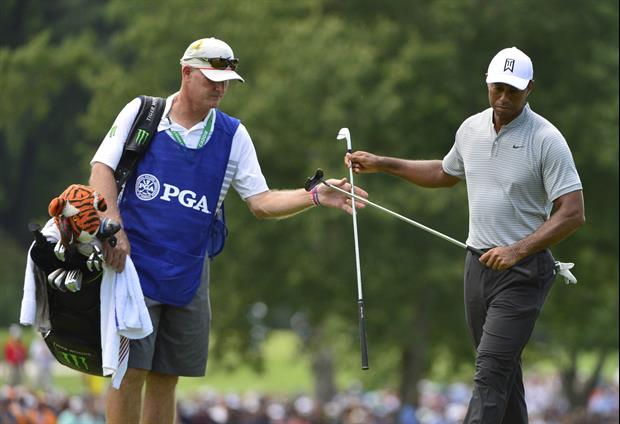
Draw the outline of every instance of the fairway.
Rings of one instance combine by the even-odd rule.
[[[291,331],[272,331],[264,346],[265,361],[264,372],[260,373],[247,366],[225,367],[214,357],[209,359],[206,376],[198,378],[181,377],[179,383],[179,393],[181,397],[202,390],[212,390],[223,393],[255,391],[275,394],[308,393],[312,391],[312,380],[307,357],[299,352],[297,336]],[[109,383],[109,378],[87,377],[55,362],[54,367],[54,386],[68,394],[83,394],[85,389],[100,392],[106,389]],[[32,337],[39,337],[27,331],[25,340],[28,344]],[[4,371],[0,376],[0,386],[4,383]],[[0,335],[0,341],[5,339],[5,335]]]
[[[261,375],[247,366],[242,366],[229,370],[220,367],[216,359],[210,358],[208,363],[206,376],[202,378],[180,378],[179,391],[181,396],[194,391],[206,388],[214,389],[220,392],[236,392],[255,391],[276,394],[289,394],[299,392],[312,393],[312,380],[307,357],[299,352],[297,338],[294,333],[286,331],[272,331],[264,347],[265,359],[265,371]]]

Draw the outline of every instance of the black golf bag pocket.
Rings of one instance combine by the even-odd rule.
[[[94,278],[87,284],[83,284],[81,290],[74,292],[64,292],[54,288],[47,282],[47,277],[60,263],[56,260],[51,246],[35,244],[31,250],[31,256],[36,267],[35,278],[37,289],[37,295],[47,299],[47,306],[49,314],[50,329],[42,335],[50,351],[59,363],[77,371],[95,375],[102,376],[102,362],[100,320],[100,296],[101,276]]]
[[[55,242],[47,240],[39,230],[39,226],[31,226],[36,240],[30,248],[30,256],[34,265],[37,303],[47,301],[47,309],[50,326],[42,335],[49,349],[59,363],[77,371],[100,376],[104,375],[102,369],[100,291],[102,275],[101,271],[90,271],[86,265],[87,257],[80,254],[72,244],[65,253],[65,261],[60,261],[54,252]],[[48,276],[60,268],[69,271],[79,269],[83,277],[83,283],[80,290],[75,292],[62,291],[48,282]]]
[[[98,376],[103,376],[102,363],[101,336],[100,323],[100,281],[85,287],[80,291],[73,293],[54,290],[47,290],[49,305],[51,330],[42,336],[54,357],[62,364],[77,371]]]
[[[48,334],[44,335],[44,339],[50,351],[59,363],[77,371],[98,376],[103,376],[101,349],[100,347],[93,347],[92,343],[65,333],[57,332],[51,329]]]

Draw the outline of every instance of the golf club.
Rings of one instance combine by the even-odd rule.
[[[480,256],[485,253],[481,250],[468,245],[417,222],[361,197],[353,193],[350,193],[329,183],[323,179],[324,174],[322,169],[317,169],[313,177],[308,178],[304,186],[307,191],[309,191],[320,183],[322,183],[333,189],[371,206],[379,209],[401,220],[417,227],[447,241],[451,243],[467,250]],[[531,278],[531,274],[529,270],[517,266],[513,266],[509,270],[518,273],[527,278]]]
[[[364,304],[362,292],[362,282],[360,261],[356,208],[355,204],[353,170],[349,168],[351,191],[351,200],[353,227],[356,265],[358,297],[359,323],[359,331],[361,354],[361,367],[363,371],[369,369],[367,344],[365,327]],[[341,128],[337,136],[337,140],[346,140],[348,153],[352,152],[350,132],[348,128]]]

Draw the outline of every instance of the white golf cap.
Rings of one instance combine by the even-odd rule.
[[[209,61],[209,59],[236,59],[230,46],[226,43],[218,39],[212,37],[197,40],[189,45],[180,61],[181,65],[189,66],[200,69],[204,76],[210,80],[216,82],[231,80],[238,80],[244,83],[244,79],[234,70],[229,67],[223,68],[215,68]]]
[[[533,79],[533,67],[532,62],[528,56],[516,47],[512,47],[504,49],[497,53],[490,63],[488,68],[486,80],[487,83],[505,83],[515,87],[523,91],[527,86],[529,81]]]

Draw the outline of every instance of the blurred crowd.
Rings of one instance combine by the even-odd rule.
[[[312,397],[305,394],[291,397],[267,397],[257,393],[248,393],[241,395],[233,393],[223,394],[208,390],[197,392],[179,401],[179,423],[186,424],[402,424],[460,424],[465,415],[471,391],[470,387],[462,382],[444,385],[429,381],[420,381],[419,386],[420,398],[417,406],[403,404],[395,392],[386,390],[364,392],[358,389],[350,389],[335,396],[331,401],[319,407]],[[587,409],[569,412],[569,404],[562,398],[558,379],[554,377],[532,377],[527,380],[528,404],[530,408],[530,424],[618,424],[618,384],[601,385],[590,399]]]
[[[456,424],[462,422],[470,392],[469,386],[460,383],[441,385],[424,380],[420,385],[421,394],[418,406],[403,405],[395,393],[388,390],[365,392],[353,389],[340,393],[330,401],[319,407],[312,397],[304,394],[289,397],[279,396],[268,396],[257,393],[221,393],[206,389],[181,397],[178,403],[178,424]],[[45,391],[34,388],[4,385],[0,389],[0,424],[104,424],[104,394],[93,396],[86,389],[84,395],[67,395],[55,389]],[[618,423],[618,385],[601,385],[591,397],[587,409],[569,413],[567,404],[556,391],[558,382],[553,378],[533,378],[528,381],[528,400],[531,424],[607,424]]]
[[[30,389],[25,386],[11,386],[5,385],[0,390],[0,424],[104,424],[104,398],[100,396],[95,397],[87,394],[78,396],[76,395],[68,396],[55,389],[47,391],[38,390],[34,388]]]
[[[289,396],[270,396],[259,393],[220,393],[207,387],[181,396],[178,402],[178,424],[456,424],[461,422],[465,414],[471,391],[471,387],[463,383],[441,384],[423,379],[418,385],[419,398],[416,406],[402,403],[396,392],[390,390],[364,391],[359,387],[353,387],[338,394],[330,401],[320,405],[308,394]],[[34,338],[28,347],[21,341],[21,334],[18,327],[12,327],[9,332],[9,338],[5,343],[0,378],[4,383],[0,385],[0,424],[104,424],[104,393],[107,387],[107,379],[83,375],[83,391],[81,395],[67,395],[54,386],[52,368],[57,365],[41,338]],[[618,375],[610,382],[601,382],[590,397],[587,407],[580,411],[570,411],[570,406],[561,393],[561,382],[558,376],[530,374],[526,379],[526,393],[531,424],[610,424],[619,422],[619,406]]]

